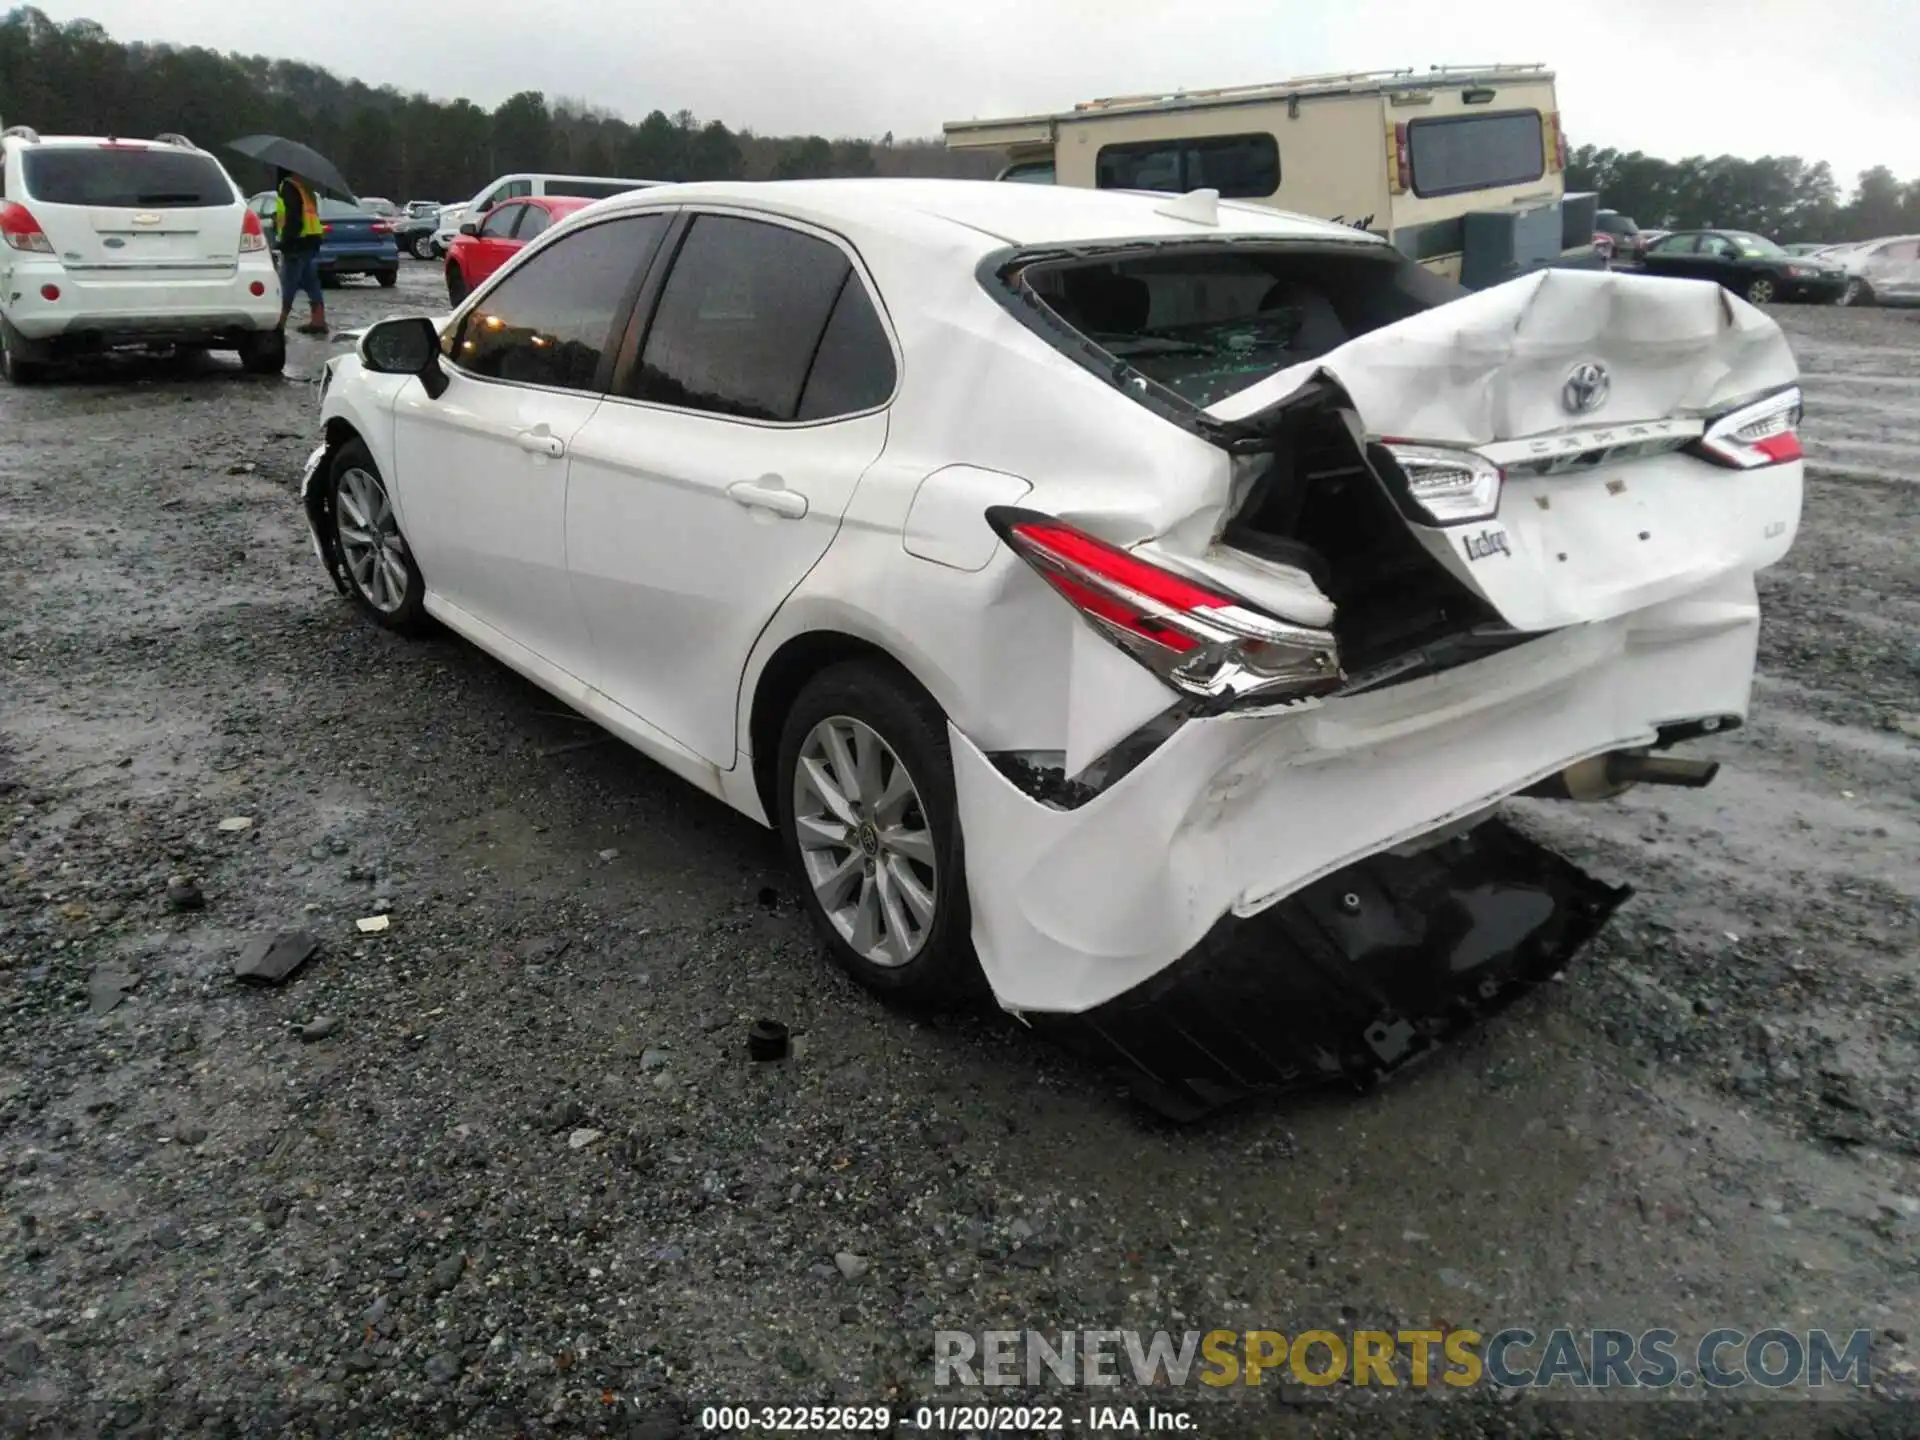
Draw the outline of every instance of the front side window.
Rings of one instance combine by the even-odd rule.
[[[727,216],[701,215],[693,222],[662,291],[632,384],[633,399],[741,418],[778,422],[822,418],[879,403],[891,389],[891,351],[886,358],[886,388],[874,399],[871,340],[880,325],[847,256],[829,241],[776,224]],[[817,355],[823,355],[817,387],[809,387]],[[857,356],[863,352],[870,360],[864,376]]]
[[[1538,110],[1499,113],[1433,117],[1411,121],[1408,126],[1409,158],[1414,193],[1422,198],[1533,182],[1544,174],[1543,121]]]
[[[1690,234],[1674,234],[1662,238],[1652,246],[1649,253],[1669,255],[1674,255],[1694,252],[1697,237]]]
[[[1256,133],[1188,139],[1129,143],[1101,147],[1096,160],[1096,187],[1104,189],[1124,189],[1182,193],[1205,188],[1217,189],[1222,198],[1266,198],[1277,192],[1282,178],[1277,144],[1271,135]]]
[[[470,374],[496,380],[574,390],[595,390],[601,362],[633,279],[651,260],[669,224],[662,214],[608,220],[560,239],[505,277],[466,315],[448,344],[449,360]]]
[[[1008,182],[1053,185],[1056,181],[1056,166],[1053,160],[1021,162],[1008,167],[999,177],[1001,181]]]
[[[235,191],[221,167],[207,155],[173,149],[37,146],[24,149],[21,158],[26,197],[51,204],[114,208],[169,209],[225,207],[236,203]]]
[[[491,211],[479,227],[479,236],[491,239],[506,239],[512,236],[514,228],[527,207],[519,205],[503,204]]]

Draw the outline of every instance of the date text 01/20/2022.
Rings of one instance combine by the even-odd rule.
[[[1023,1434],[1077,1432],[1085,1434],[1184,1433],[1194,1430],[1193,1418],[1185,1412],[1154,1407],[1096,1406],[1073,1412],[1062,1406],[922,1405],[897,1417],[901,1431],[959,1434],[1006,1432]],[[705,1408],[700,1414],[700,1429],[714,1433],[886,1433],[895,1429],[895,1414],[889,1407],[723,1406]]]

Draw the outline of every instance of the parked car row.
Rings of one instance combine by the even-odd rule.
[[[1594,243],[1615,263],[1635,265],[1650,273],[1714,280],[1755,303],[1795,300],[1852,305],[1920,303],[1920,236],[1893,236],[1862,242],[1800,242],[1783,246],[1751,232],[1710,228],[1684,231],[1641,230],[1631,217],[1604,209],[1596,215]]]

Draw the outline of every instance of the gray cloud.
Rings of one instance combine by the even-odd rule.
[[[305,59],[347,76],[492,105],[518,89],[585,98],[636,119],[653,108],[682,109],[762,133],[933,134],[945,118],[1061,108],[1095,95],[1264,81],[1309,72],[1410,64],[1542,59],[1559,72],[1562,111],[1572,139],[1664,154],[1794,154],[1831,161],[1844,184],[1870,163],[1911,174],[1911,136],[1920,133],[1920,94],[1910,84],[1911,57],[1920,52],[1920,5],[1886,0],[1610,0],[1578,6],[1527,0],[1459,0],[1423,5],[1386,0],[1218,0],[1204,8],[1169,0],[970,0],[962,5],[902,5],[881,0],[811,0],[796,6],[741,0],[620,4],[610,0],[466,0],[429,6],[346,0],[310,6],[206,0],[86,0],[42,5],[57,20],[86,14],[123,39],[151,39]]]

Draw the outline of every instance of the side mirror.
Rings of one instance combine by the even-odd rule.
[[[359,348],[362,362],[370,372],[382,374],[417,376],[430,397],[437,399],[448,387],[449,381],[440,363],[440,336],[433,322],[426,317],[414,316],[383,320],[370,327],[362,337]]]
[[[470,221],[462,224],[459,229],[459,234],[470,237],[479,235],[479,225],[475,222]]]

